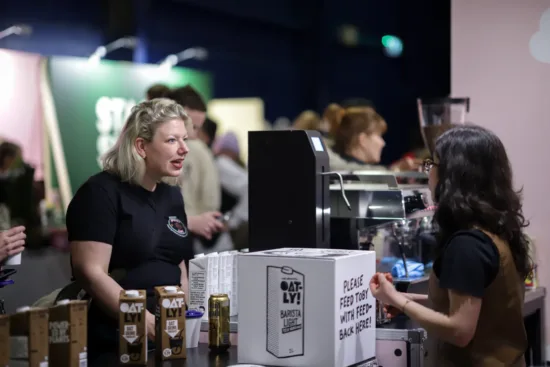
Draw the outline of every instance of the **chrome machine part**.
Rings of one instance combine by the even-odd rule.
[[[432,231],[433,204],[430,192],[427,185],[427,175],[419,172],[404,172],[400,173],[373,171],[339,172],[342,177],[345,192],[350,202],[343,201],[341,193],[342,187],[333,180],[330,186],[331,196],[331,237],[332,247],[347,245],[351,248],[377,251],[377,259],[396,257],[403,260],[406,279],[410,277],[407,265],[407,257],[414,261],[429,262],[429,253],[422,240],[422,234]],[[351,204],[351,209],[347,204]]]
[[[331,171],[329,172],[322,172],[321,175],[334,175],[338,177],[340,185],[340,191],[343,199],[349,211],[350,210],[351,212],[351,206],[347,198],[345,193],[344,186],[343,178],[341,174],[341,173],[335,171]]]

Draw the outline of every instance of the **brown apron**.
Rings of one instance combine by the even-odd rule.
[[[508,244],[501,239],[489,233],[485,232],[494,242],[498,250],[500,257],[499,271],[495,279],[485,291],[475,334],[471,342],[464,348],[458,347],[440,340],[434,335],[428,335],[428,365],[435,367],[523,367],[525,364],[523,356],[527,347],[527,338],[523,318],[523,306],[525,290],[524,282],[518,274]],[[439,287],[439,280],[432,270],[429,282],[429,298],[434,310],[448,315],[450,311],[450,303],[448,291]]]

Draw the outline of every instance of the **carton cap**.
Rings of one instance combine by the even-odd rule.
[[[217,252],[214,252],[210,253],[204,256],[209,257],[218,256],[218,253]]]
[[[70,300],[68,299],[63,299],[59,301],[58,300],[57,305],[66,305],[70,303]]]
[[[249,251],[249,249],[247,248],[243,249],[240,251],[243,253],[248,253]]]
[[[29,306],[24,306],[20,307],[16,309],[16,313],[20,313],[29,311],[32,308]]]
[[[167,286],[165,287],[164,288],[164,289],[166,293],[177,293],[177,287],[173,286]]]
[[[126,296],[129,297],[135,297],[135,298],[139,297],[139,291],[137,290],[126,290],[125,293]]]
[[[204,257],[205,256],[204,253],[202,253],[194,255],[194,258]]]

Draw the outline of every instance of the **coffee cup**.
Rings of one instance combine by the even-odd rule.
[[[2,264],[2,266],[8,266],[21,265],[22,259],[22,253],[18,253],[20,254],[13,255],[8,257]]]

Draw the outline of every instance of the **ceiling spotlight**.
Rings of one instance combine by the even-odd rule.
[[[89,62],[93,63],[97,63],[109,53],[118,49],[125,48],[130,49],[134,49],[138,43],[138,39],[135,37],[123,37],[112,42],[104,46],[99,46],[89,58]]]
[[[14,25],[4,30],[0,31],[0,39],[2,39],[11,35],[15,35],[26,36],[32,34],[32,27],[28,25],[22,24],[18,24],[20,25]]]
[[[177,54],[173,54],[169,55],[163,60],[158,64],[162,68],[169,69],[186,60],[194,59],[201,61],[208,59],[208,51],[201,47],[194,47],[192,48],[188,48]]]

